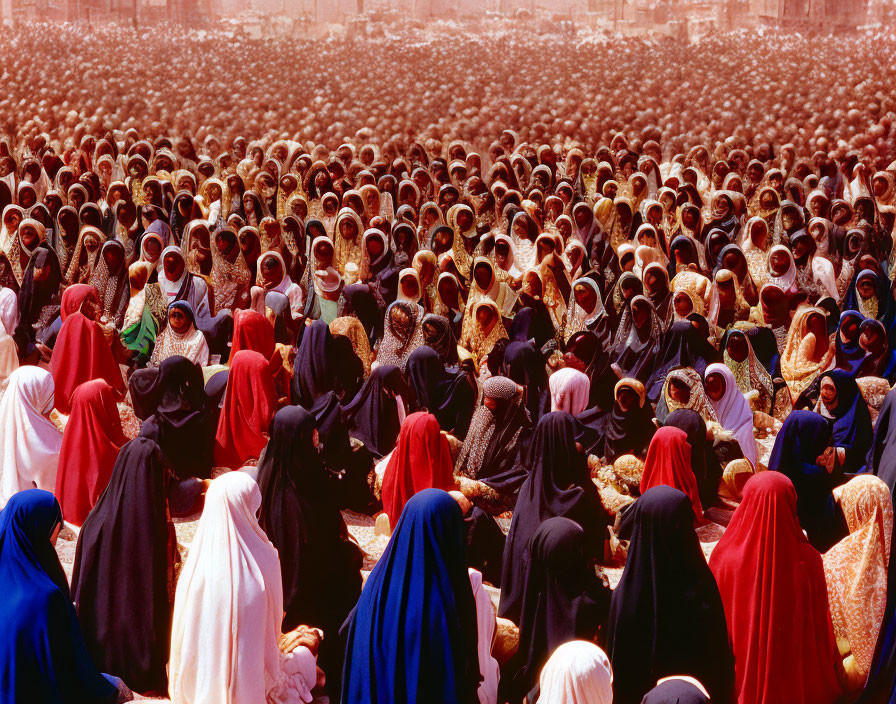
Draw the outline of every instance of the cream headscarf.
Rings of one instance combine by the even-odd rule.
[[[613,704],[613,676],[611,664],[606,654],[596,644],[579,640],[563,644],[556,649],[543,668],[540,677],[540,695],[536,704]]]
[[[261,494],[257,484],[247,473],[235,471],[223,475],[213,481],[206,494],[205,505],[188,558],[178,581],[174,607],[169,674],[169,690],[173,704],[212,702],[217,704],[293,704],[312,701],[311,690],[316,680],[315,658],[302,646],[289,654],[282,653],[278,646],[283,615],[283,598],[280,563],[277,551],[258,524],[257,513],[261,504]]]

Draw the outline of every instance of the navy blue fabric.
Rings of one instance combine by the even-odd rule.
[[[820,415],[811,411],[797,410],[789,414],[777,436],[769,461],[768,470],[782,472],[791,480],[797,493],[797,510],[801,526],[806,532],[810,543],[821,552],[825,552],[846,534],[841,528],[842,514],[837,508],[831,492],[833,482],[830,474],[817,463],[817,459],[826,450],[832,436],[830,423]]]
[[[838,369],[846,370],[853,373],[857,371],[865,355],[864,351],[860,346],[858,340],[859,334],[857,330],[855,341],[843,342],[840,333],[842,327],[849,318],[856,318],[860,324],[865,320],[864,316],[854,310],[846,310],[840,316],[838,327],[835,336],[836,365]]]
[[[71,599],[65,575],[50,540],[53,531],[62,521],[61,508],[51,492],[34,489],[14,494],[0,515],[0,591],[4,597],[0,601],[0,621],[3,625],[3,637],[0,641],[0,704],[112,703],[117,700],[117,688],[97,670],[90,659]]]
[[[347,633],[346,659],[343,674],[342,704],[402,704],[407,703],[448,704],[476,702],[479,678],[476,611],[465,560],[463,519],[460,507],[446,492],[436,489],[427,489],[413,496],[406,505],[385,552],[369,576],[357,605],[346,623]]]
[[[833,445],[846,450],[846,457],[843,467],[843,472],[856,473],[865,463],[865,459],[873,441],[873,426],[869,410],[853,376],[844,370],[836,369],[824,374],[822,378],[831,378],[837,390],[838,407],[830,414],[834,416],[832,432]]]
[[[859,296],[856,287],[860,279],[869,278],[873,283],[878,304],[878,310],[876,318],[882,323],[887,331],[891,348],[896,340],[896,303],[890,288],[890,281],[871,270],[867,269],[858,272],[853,276],[843,300],[842,306],[844,310],[860,310],[859,303]]]

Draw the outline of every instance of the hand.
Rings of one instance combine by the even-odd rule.
[[[289,653],[302,646],[306,647],[316,658],[322,637],[320,630],[305,626],[299,626],[294,630],[281,636],[279,642],[280,650],[285,653]]]

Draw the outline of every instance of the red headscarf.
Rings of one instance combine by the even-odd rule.
[[[260,353],[250,350],[241,350],[232,356],[224,404],[219,420],[215,443],[214,456],[216,465],[236,469],[242,466],[247,460],[259,458],[268,441],[264,434],[268,432],[272,418],[277,409],[277,398],[271,364]]]
[[[78,312],[86,299],[92,296],[99,307],[99,297],[97,289],[93,286],[89,284],[74,284],[65,289],[61,301],[60,317],[63,322],[73,313]]]
[[[78,386],[93,379],[104,379],[122,398],[127,390],[118,364],[114,358],[110,347],[99,324],[89,319],[79,312],[74,312],[67,316],[59,332],[49,367],[55,383],[55,408],[65,415],[72,412],[72,396]]]
[[[65,520],[77,526],[82,525],[88,514],[104,491],[109,481],[120,449],[127,441],[123,432],[115,395],[108,383],[100,378],[81,384],[73,394],[71,415],[63,433],[56,481],[55,494],[61,506]]]
[[[267,360],[271,358],[275,350],[275,342],[274,329],[270,321],[263,315],[253,310],[239,310],[234,313],[234,328],[231,355],[235,355],[238,351],[246,349],[258,352]]]
[[[383,505],[392,526],[396,525],[406,503],[417,493],[428,488],[436,488],[448,491],[455,489],[453,474],[453,463],[447,438],[441,433],[439,424],[434,415],[422,411],[408,416],[402,425],[397,444],[389,460],[383,480],[382,493]]]
[[[691,466],[691,448],[687,440],[687,434],[681,429],[669,426],[661,428],[656,432],[649,446],[640,486],[641,495],[654,486],[665,485],[679,490],[687,494],[690,499],[697,524],[702,521],[703,513],[695,476]]]
[[[840,657],[833,632],[821,555],[811,546],[801,530],[796,511],[796,492],[790,480],[780,472],[762,472],[750,478],[743,489],[743,499],[709,561],[723,601],[730,640],[735,658],[737,704],[767,703],[810,704],[831,704],[841,695],[835,668]]]

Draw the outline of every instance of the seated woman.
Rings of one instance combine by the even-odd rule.
[[[463,521],[460,507],[448,494],[437,489],[426,489],[408,501],[384,553],[367,579],[360,598],[345,627],[347,642],[341,701],[347,704],[408,704],[425,701],[440,704],[477,701],[480,674],[477,650],[478,629],[495,624],[477,624],[477,613],[470,581],[463,557]],[[412,574],[419,587],[409,591],[406,586]],[[387,628],[381,617],[384,612],[392,616]],[[403,664],[399,670],[394,669],[396,661]]]
[[[784,473],[791,481],[796,491],[799,522],[805,531],[812,546],[821,551],[827,550],[847,533],[842,513],[837,510],[831,491],[838,483],[838,476],[831,473],[834,468],[833,450],[827,449],[832,437],[831,426],[825,418],[811,411],[797,410],[789,415],[778,434],[768,464],[769,470]]]
[[[830,617],[821,557],[804,536],[797,518],[797,495],[790,481],[778,472],[763,472],[750,478],[744,488],[743,499],[709,560],[709,565],[722,597],[731,645],[737,665],[734,686],[734,700],[739,702],[784,701],[799,704],[833,704],[842,692],[837,675],[839,659]],[[746,575],[762,575],[762,579],[748,579]],[[783,629],[780,623],[791,624]]]
[[[643,385],[637,380],[625,377],[617,382],[614,389],[614,402],[612,410],[608,412],[602,412],[598,409],[590,409],[575,417],[583,427],[580,437],[587,453],[604,459],[607,464],[612,464],[623,455],[632,455],[643,460],[655,431],[652,408],[646,401],[646,393]],[[640,481],[640,476],[632,481],[636,486]]]
[[[703,418],[706,423],[718,423],[718,418],[712,405],[706,395],[701,377],[695,370],[688,368],[672,369],[667,375],[659,401],[657,405],[656,417],[663,424],[670,413],[682,408],[696,411]]]
[[[645,296],[637,295],[625,306],[613,343],[611,356],[615,361],[610,366],[619,378],[629,377],[646,384],[659,360],[663,347],[663,328],[659,318],[654,311],[651,303]]]
[[[92,661],[102,669],[117,673],[139,692],[161,695],[167,691],[167,670],[171,608],[169,589],[174,582],[177,553],[176,539],[169,515],[166,495],[168,476],[159,447],[148,438],[136,438],[121,449],[109,482],[109,490],[104,492],[79,532],[72,577],[72,595]]]
[[[858,475],[834,492],[846,520],[849,534],[822,556],[834,633],[847,677],[848,689],[854,692],[864,687],[871,669],[880,630],[885,614],[893,525],[893,506],[889,488],[882,480],[872,475]]]
[[[220,310],[242,308],[248,307],[250,300],[251,272],[245,261],[236,232],[229,228],[222,228],[214,234],[211,250],[212,265],[209,277],[213,287],[214,301],[214,310]]]
[[[412,496],[427,488],[435,488],[449,491],[454,489],[453,466],[450,449],[447,439],[440,429],[435,416],[424,412],[410,414],[403,422],[396,446],[391,454],[383,476],[382,491],[383,506],[391,526],[396,526],[405,505]]]
[[[687,433],[675,427],[665,426],[657,430],[652,439],[647,454],[639,490],[642,495],[655,486],[664,485],[680,490],[688,496],[695,518],[695,527],[703,523],[703,508],[691,460],[692,449],[687,440]]]
[[[34,487],[50,491],[55,489],[58,463],[62,440],[62,434],[47,416],[53,410],[54,382],[49,372],[36,366],[28,365],[19,368],[9,377],[8,385],[0,401],[0,507],[6,504],[15,493]]]
[[[822,370],[827,368],[834,356],[834,350],[827,332],[825,312],[821,308],[806,306],[797,310],[790,327],[781,359],[782,376],[787,383],[793,398],[797,399],[812,383]]]
[[[455,470],[462,492],[475,505],[493,512],[500,512],[514,505],[517,492],[528,472],[519,465],[528,444],[532,424],[525,406],[522,388],[510,379],[500,376],[488,377],[483,386],[483,400],[474,413],[463,446],[455,461]]]
[[[614,702],[637,703],[661,678],[674,675],[689,675],[704,683],[714,702],[729,702],[734,681],[734,667],[722,599],[701,549],[694,528],[693,501],[680,491],[667,486],[656,486],[643,494],[632,509],[634,526],[627,560],[622,577],[612,596],[606,637],[607,651],[613,665]]]
[[[0,613],[7,635],[0,644],[0,697],[5,702],[33,702],[37,704],[75,700],[87,704],[111,704],[132,699],[129,691],[118,679],[99,673],[91,660],[72,602],[67,580],[54,548],[59,533],[63,526],[60,508],[52,493],[37,489],[29,489],[14,495],[0,515],[0,586],[4,592]]]
[[[860,343],[860,326],[865,320],[864,316],[853,310],[847,310],[841,313],[835,338],[835,360],[836,368],[854,372],[861,363],[864,356]]]
[[[128,440],[122,429],[121,419],[113,389],[103,379],[96,379],[80,385],[73,394],[71,414],[65,428],[61,445],[55,491],[66,521],[80,527],[107,487],[120,449]]]
[[[868,406],[853,376],[843,370],[836,369],[822,374],[820,386],[820,396],[815,408],[816,413],[833,421],[832,426],[832,444],[836,451],[836,464],[838,472],[857,473],[865,464],[866,456],[873,440],[873,428]]]
[[[248,461],[258,459],[267,442],[267,435],[271,420],[279,405],[288,401],[277,398],[274,377],[275,366],[260,354],[250,350],[243,350],[235,354],[231,364],[224,402],[219,420],[215,439],[214,458],[216,466],[238,469]]]
[[[391,364],[376,367],[352,400],[342,407],[342,416],[347,425],[350,436],[365,446],[374,457],[378,459],[387,455],[395,446],[403,421],[408,410],[409,391],[399,368]]]
[[[379,346],[377,360],[379,364],[398,366],[404,373],[408,359],[413,351],[423,344],[422,329],[423,312],[420,306],[405,300],[399,300],[391,304],[386,311],[385,318],[386,322],[384,336]]]
[[[360,595],[362,553],[352,541],[327,484],[327,478],[319,450],[320,440],[314,417],[298,406],[287,406],[276,413],[271,426],[271,438],[259,462],[258,480],[262,496],[259,524],[278,551],[281,566],[285,615],[282,628],[288,632],[303,623],[323,629],[325,635],[319,654],[320,663],[327,677],[327,690],[330,697],[339,698],[344,641],[339,637],[339,630]]]
[[[435,416],[442,430],[463,441],[466,436],[476,400],[476,389],[465,372],[450,372],[446,370],[436,351],[430,347],[424,345],[416,349],[408,358],[406,373],[411,386],[416,396],[418,406]]]
[[[112,331],[95,321],[99,311],[99,298],[95,288],[70,286],[63,296],[60,316],[63,321],[49,366],[55,385],[54,403],[57,410],[64,414],[70,414],[72,394],[78,386],[93,379],[103,379],[122,397],[125,392],[125,383],[109,342]]]
[[[595,332],[603,338],[608,337],[610,333],[609,326],[609,317],[605,309],[598,284],[592,279],[588,277],[583,277],[576,280],[572,285],[573,299],[567,310],[563,326],[563,339],[565,343],[577,332],[584,330]]]
[[[548,379],[551,401],[551,411],[564,411],[575,417],[586,410],[589,404],[590,388],[591,381],[586,374],[572,367],[565,367],[554,372]]]
[[[731,433],[737,441],[743,457],[749,461],[751,468],[756,469],[758,461],[758,452],[753,432],[753,414],[747,400],[738,387],[732,372],[725,364],[716,363],[707,366],[704,384],[707,396],[723,429]]]
[[[738,389],[750,402],[751,408],[779,418],[778,405],[784,406],[790,403],[789,394],[781,394],[779,399],[771,374],[759,360],[745,331],[738,328],[731,328],[721,343],[724,364],[731,370]]]
[[[156,368],[166,359],[172,356],[181,356],[200,366],[207,366],[209,362],[209,352],[205,337],[201,331],[196,328],[195,318],[191,305],[186,301],[175,301],[168,306],[168,324],[156,341],[149,365]]]
[[[877,320],[864,320],[859,327],[858,345],[859,351],[862,355],[853,372],[856,378],[869,377],[879,377],[885,379],[891,385],[896,379],[896,349],[892,349],[888,341],[887,333],[882,323]]]
[[[542,669],[538,682],[540,693],[538,699],[530,700],[532,704],[550,704],[557,702],[573,701],[579,704],[611,704],[613,696],[613,677],[612,668],[608,656],[593,642],[582,640],[571,640],[561,645],[554,650]]]
[[[502,587],[499,615],[519,624],[523,606],[525,584],[521,581],[529,568],[529,553],[532,537],[539,525],[548,518],[558,516],[568,518],[578,523],[585,532],[586,558],[591,561],[602,557],[605,531],[609,518],[601,503],[596,487],[591,480],[585,457],[577,445],[575,438],[576,424],[571,415],[564,413],[549,413],[540,420],[533,436],[530,450],[527,456],[529,475],[520,490],[505,548],[502,575]]]
[[[257,287],[266,293],[272,291],[281,293],[289,299],[291,312],[294,319],[303,315],[304,303],[304,298],[302,289],[297,283],[293,282],[287,272],[287,266],[279,251],[267,251],[260,256],[258,262]],[[263,304],[264,296],[257,296],[258,300]]]
[[[530,556],[522,580],[524,587],[520,626],[520,639],[518,651],[504,666],[500,687],[505,699],[514,704],[523,700],[534,703],[539,700],[539,675],[554,650],[576,639],[593,642],[597,639],[605,623],[610,601],[610,589],[596,576],[583,529],[575,521],[561,517],[552,517],[541,523],[533,534],[529,550]]]
[[[229,472],[212,481],[191,550],[178,581],[174,607],[169,668],[169,691],[173,704],[212,700],[225,704],[257,703],[284,704],[310,700],[317,678],[315,659],[320,637],[314,629],[300,628],[284,635],[280,629],[284,611],[281,571],[278,554],[256,519],[263,498],[255,481],[243,472]],[[233,607],[221,610],[221,604],[229,604]]]
[[[93,286],[102,294],[100,316],[120,330],[123,324],[124,313],[129,301],[129,278],[125,259],[126,255],[124,245],[116,239],[106,241],[103,245],[95,268],[89,282]]]

